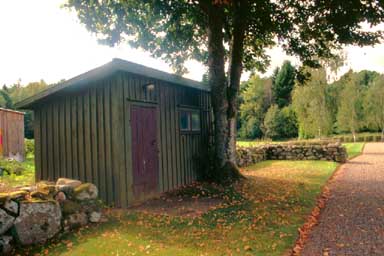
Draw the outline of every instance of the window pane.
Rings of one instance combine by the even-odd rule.
[[[200,113],[196,112],[192,113],[191,117],[192,129],[194,131],[200,131]]]
[[[189,119],[190,113],[183,111],[181,111],[180,114],[180,130],[185,131],[191,130],[190,129],[190,117]]]

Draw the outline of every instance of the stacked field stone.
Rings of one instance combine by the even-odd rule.
[[[33,186],[17,188],[15,191],[7,193],[0,193],[0,255],[6,254],[11,252],[14,245],[18,244],[22,246],[43,243],[59,233],[100,221],[102,217],[101,212],[102,205],[98,198],[98,189],[94,184],[63,178],[59,178],[56,183],[44,181],[39,182]]]
[[[325,160],[338,162],[342,163],[346,162],[348,156],[345,147],[339,143],[335,143],[295,143],[271,144],[264,145],[257,147],[241,147],[237,149],[237,162],[238,166],[242,167],[257,163],[266,160]]]

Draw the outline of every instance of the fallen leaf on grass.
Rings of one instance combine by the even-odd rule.
[[[244,245],[244,250],[247,251],[251,251],[252,250],[251,246],[247,245],[245,247]]]

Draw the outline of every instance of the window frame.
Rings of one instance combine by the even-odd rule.
[[[181,132],[187,132],[191,131],[191,125],[192,127],[191,120],[191,116],[189,111],[184,110],[180,110],[179,113],[179,121],[178,119],[179,124],[179,128]],[[182,128],[181,122],[182,120],[182,115],[186,115],[188,124],[186,129]]]
[[[201,111],[191,111],[190,114],[190,130],[193,132],[201,132]],[[197,129],[193,127],[193,120],[192,118],[194,114],[197,114],[198,118],[198,127]]]
[[[185,134],[200,134],[201,132],[201,110],[199,109],[192,109],[182,108],[178,110],[179,114],[179,121],[178,119],[179,125],[179,129],[180,133]],[[187,114],[188,118],[188,129],[182,129],[181,124],[181,118],[182,114]],[[193,114],[197,114],[199,118],[199,122],[198,127],[197,129],[192,127],[192,116]]]

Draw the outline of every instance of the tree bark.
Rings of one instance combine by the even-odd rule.
[[[208,39],[208,53],[209,83],[211,90],[212,105],[214,116],[214,165],[216,181],[226,181],[240,178],[241,176],[236,165],[236,128],[237,106],[237,100],[242,70],[242,64],[245,26],[243,18],[239,12],[240,8],[239,3],[234,0],[234,26],[233,33],[230,44],[230,63],[228,73],[228,81],[226,76],[225,67],[226,54],[224,44],[224,35],[225,18],[224,9],[221,3],[215,4],[215,1],[208,0],[206,1],[202,0],[200,3],[203,10],[207,15],[208,23],[207,29]],[[242,0],[238,2],[247,1]]]
[[[356,140],[356,134],[354,130],[352,130],[353,141],[355,144]]]
[[[228,75],[228,81],[229,85],[228,90],[228,127],[229,131],[228,136],[229,136],[227,148],[227,152],[229,161],[236,163],[236,148],[237,126],[238,100],[238,96],[243,65],[244,43],[245,36],[246,22],[246,18],[244,15],[244,8],[246,8],[246,0],[241,0],[233,2],[234,14],[234,20],[233,18],[234,26],[230,47],[230,59]]]
[[[225,73],[225,49],[223,44],[224,40],[223,25],[224,27],[224,16],[223,9],[219,6],[210,5],[207,10],[208,24],[208,52],[209,82],[211,89],[211,95],[214,118],[214,140],[215,168],[222,169],[228,160],[227,155],[227,141],[228,137],[227,114],[228,105],[227,96],[227,83]]]

